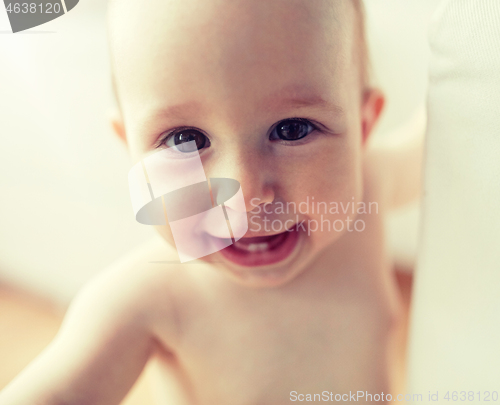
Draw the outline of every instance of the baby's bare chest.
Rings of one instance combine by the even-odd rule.
[[[193,306],[188,310],[197,310],[198,314],[190,314],[191,322],[183,326],[181,342],[175,353],[175,361],[159,361],[160,367],[168,379],[179,379],[179,388],[190,391],[185,403],[214,404],[255,404],[259,405],[289,403],[293,395],[303,393],[319,394],[325,391],[343,393],[364,387],[382,390],[387,388],[383,359],[385,355],[388,326],[390,312],[378,293],[370,293],[362,286],[349,292],[341,286],[319,284],[316,289],[271,295],[251,300],[231,300],[226,298],[206,306]]]

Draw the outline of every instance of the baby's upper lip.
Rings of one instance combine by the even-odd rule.
[[[273,237],[274,236],[281,234],[285,232],[280,232],[272,234],[266,233],[267,234],[259,233],[260,234],[254,233],[248,233],[246,234],[241,238],[237,240],[240,240],[244,239],[245,241],[250,243],[255,242],[261,242]],[[223,239],[228,239],[226,238],[222,238],[218,236],[209,233],[210,236],[214,238]],[[255,238],[255,241],[251,240]]]
[[[245,242],[251,243],[253,242],[257,243],[265,241],[265,238],[268,238],[285,233],[290,231],[296,227],[297,223],[294,223],[293,225],[286,230],[285,231],[272,233],[266,232],[255,232],[247,231],[247,233],[241,238],[237,240],[245,239]],[[226,238],[222,238],[218,236],[208,233],[210,236],[215,238],[222,239],[228,239]],[[257,239],[255,241],[251,241],[252,237]]]
[[[273,234],[255,235],[246,235],[239,240],[243,240],[248,243],[255,243],[264,242],[267,240],[272,238],[277,235],[283,234],[285,232],[281,232]]]
[[[254,242],[256,243],[265,241],[265,239],[269,239],[275,236],[283,234],[290,231],[292,229],[297,225],[295,224],[287,230],[280,232],[271,233],[261,232],[247,232],[240,240],[244,239],[246,243],[247,242],[250,243]],[[251,240],[254,239],[256,240]]]

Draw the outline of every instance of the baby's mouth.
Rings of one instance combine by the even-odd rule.
[[[220,251],[221,255],[227,260],[237,265],[249,267],[273,265],[286,259],[294,252],[299,240],[299,231],[293,229],[278,234],[256,237],[244,237],[235,242],[231,245]]]

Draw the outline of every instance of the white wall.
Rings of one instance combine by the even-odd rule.
[[[65,302],[74,294],[84,281],[150,234],[151,230],[134,222],[128,194],[127,176],[129,163],[125,148],[112,134],[107,121],[111,98],[105,26],[105,1],[83,0],[67,15],[25,33],[0,34],[0,246],[0,278]],[[10,28],[2,5],[0,9],[1,22],[0,31]]]
[[[427,35],[428,26],[432,13],[442,0],[364,0],[367,11],[367,35],[369,42],[375,83],[386,93],[386,109],[376,130],[375,136],[382,136],[396,127],[403,125],[416,110],[422,106],[426,98],[428,75],[428,65],[430,54]],[[417,202],[395,212],[389,216],[387,224],[389,243],[397,262],[402,266],[412,267],[416,258],[420,207]]]

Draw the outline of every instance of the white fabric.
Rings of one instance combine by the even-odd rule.
[[[429,34],[432,51],[428,100],[428,127],[426,153],[425,188],[421,242],[417,266],[410,336],[408,394],[423,393],[423,401],[428,401],[429,390],[432,394],[439,392],[439,403],[450,403],[453,391],[474,391],[477,395],[472,403],[479,403],[477,391],[500,391],[500,93],[500,0],[451,0],[441,4],[432,21]],[[450,402],[444,399],[446,391],[450,391]]]

